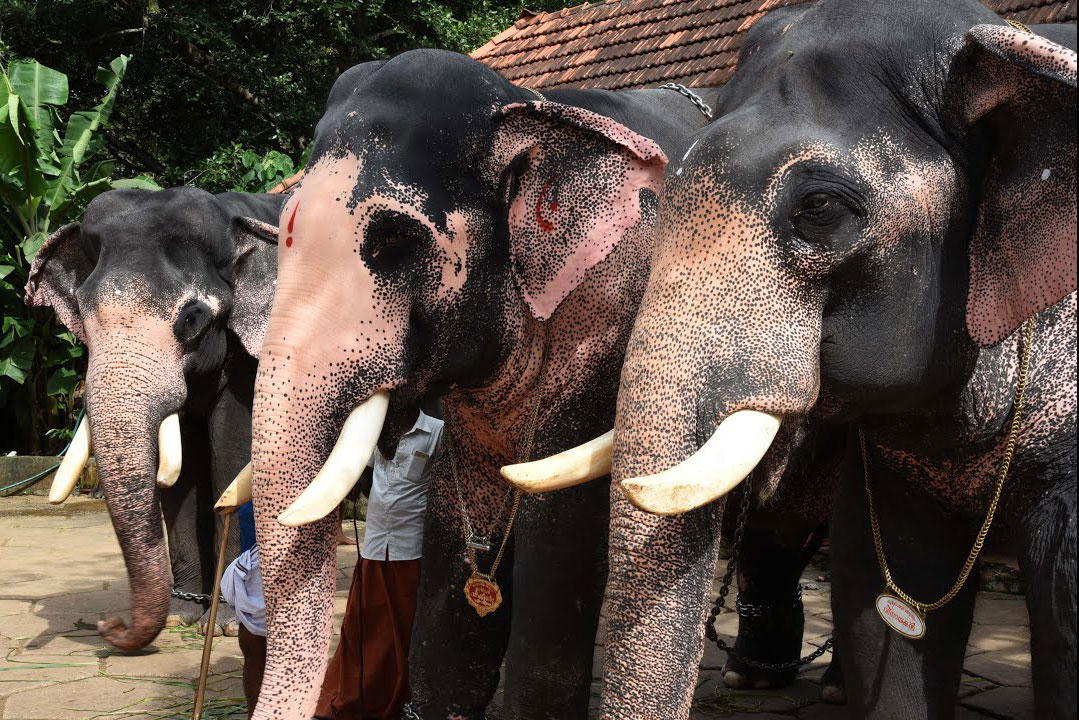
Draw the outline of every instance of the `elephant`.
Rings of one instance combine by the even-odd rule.
[[[826,425],[848,434],[831,520],[833,612],[847,696],[853,717],[874,718],[952,717],[977,584],[957,582],[1006,474],[997,512],[1015,536],[1030,617],[1036,713],[1039,718],[1075,717],[1076,76],[1075,27],[1013,27],[975,0],[914,0],[904,3],[822,0],[766,14],[747,34],[734,75],[719,97],[719,118],[695,134],[665,171],[649,278],[625,353],[614,428],[607,642],[601,715],[605,718],[688,717],[716,554],[719,499],[760,463],[752,477],[771,484],[799,449],[796,428]],[[895,586],[926,604],[959,587],[949,603],[907,621],[926,631],[921,640],[901,635],[884,623],[887,588],[873,535],[876,531]],[[1029,376],[1013,446],[1013,404],[1028,348]],[[872,524],[866,490],[876,501]]]
[[[47,239],[33,262],[27,286],[28,303],[52,306],[61,322],[89,348],[85,406],[106,502],[124,557],[130,583],[131,626],[115,616],[99,622],[99,631],[109,643],[123,650],[138,650],[152,641],[170,619],[189,623],[202,617],[206,602],[182,598],[185,593],[204,595],[211,591],[221,523],[211,511],[216,498],[249,459],[252,403],[256,366],[276,278],[276,222],[285,196],[236,193],[212,194],[190,186],[155,191],[122,189],[101,193],[89,203],[82,221],[61,227]],[[221,608],[216,625],[225,632],[235,621],[230,609]],[[226,548],[228,557],[237,555],[239,538],[234,530]],[[168,533],[168,558],[162,528],[162,513]]]
[[[385,454],[413,421],[417,403],[435,396],[444,400],[446,456],[433,470],[424,541],[424,559],[410,660],[411,717],[483,717],[505,663],[507,717],[584,719],[587,713],[594,641],[606,575],[608,486],[593,483],[546,496],[518,498],[498,477],[500,465],[566,448],[612,424],[623,350],[646,277],[657,192],[667,155],[707,120],[690,99],[673,90],[536,92],[518,87],[466,56],[439,50],[412,50],[385,62],[359,65],[337,79],[315,133],[309,164],[281,214],[278,283],[256,382],[252,442],[253,492],[269,626],[267,670],[255,717],[310,717],[326,662],[335,578],[331,510],[356,481],[376,441]],[[482,581],[503,548],[502,563]]]

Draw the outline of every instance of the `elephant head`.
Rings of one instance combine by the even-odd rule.
[[[975,0],[892,4],[823,0],[813,5],[773,11],[746,36],[736,74],[720,94],[719,119],[697,133],[665,172],[649,283],[628,345],[617,408],[612,475],[634,505],[663,516],[640,513],[622,498],[613,498],[604,712],[611,717],[686,717],[702,650],[705,593],[712,587],[721,497],[760,463],[759,479],[773,484],[783,474],[805,419],[839,424],[872,415],[912,411],[969,373],[955,349],[999,344],[1031,314],[1063,299],[1076,288],[1076,53],[1043,37],[1009,26]],[[1074,48],[1075,28],[1057,31]]]
[[[163,538],[158,485],[167,486],[179,475],[181,459],[179,415],[189,398],[189,383],[199,379],[213,383],[229,352],[242,352],[257,358],[272,297],[276,265],[276,227],[263,220],[275,221],[283,198],[228,193],[216,196],[198,189],[184,187],[159,191],[115,190],[98,195],[89,205],[81,222],[64,226],[49,237],[34,260],[27,287],[28,303],[53,307],[61,321],[87,346],[86,411],[107,504],[131,580],[131,627],[118,618],[103,620],[98,627],[105,639],[118,648],[132,651],[150,643],[164,625],[169,606],[170,571]]]
[[[650,211],[642,190],[657,190],[666,158],[656,144],[611,119],[583,109],[543,100],[464,56],[440,51],[411,51],[386,63],[355,67],[337,81],[317,129],[308,169],[281,215],[280,276],[256,386],[253,444],[254,492],[270,629],[268,670],[257,716],[311,714],[329,636],[334,582],[333,518],[325,519],[357,479],[376,441],[389,450],[412,421],[417,401],[453,388],[482,388],[507,373],[504,366],[513,349],[530,346],[537,321],[546,320],[583,279]],[[535,352],[518,369],[535,373],[542,352]],[[507,396],[505,412],[521,412]]]

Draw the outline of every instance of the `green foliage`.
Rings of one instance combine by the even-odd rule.
[[[251,149],[245,149],[238,142],[214,151],[212,156],[201,164],[198,175],[191,179],[191,183],[211,192],[224,192],[229,191],[258,193],[270,190],[299,171],[306,159],[305,152],[296,163],[290,156],[275,150],[271,150],[262,155]]]
[[[94,195],[118,187],[157,188],[146,179],[112,180],[113,163],[106,160],[93,161],[103,146],[100,130],[109,120],[129,58],[122,55],[97,72],[97,81],[106,88],[104,96],[92,109],[72,112],[65,119],[60,115],[70,96],[68,78],[62,73],[33,61],[13,61],[5,67],[0,58],[0,317],[0,405],[7,431],[3,434],[8,442],[24,437],[32,453],[63,440],[85,354],[73,335],[61,326],[50,309],[25,307],[22,293],[33,260],[51,230],[75,219]]]

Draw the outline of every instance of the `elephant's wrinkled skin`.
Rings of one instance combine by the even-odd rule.
[[[216,549],[213,502],[249,459],[251,406],[258,352],[268,316],[276,272],[276,223],[285,195],[212,194],[184,186],[160,191],[109,190],[91,201],[81,223],[64,226],[49,238],[34,261],[27,289],[28,303],[53,306],[59,318],[89,349],[85,405],[106,502],[125,558],[131,589],[131,627],[117,617],[103,621],[99,628],[107,641],[124,650],[139,649],[153,640],[171,612],[195,620],[202,611],[170,598],[170,574],[162,530],[161,511],[169,531],[172,580],[179,589],[202,594],[212,590],[215,549],[199,554],[199,545]],[[171,413],[180,413],[183,460],[180,477],[172,488],[157,488],[158,425]],[[233,537],[228,552],[234,557],[239,543]]]
[[[785,421],[763,465],[780,468],[790,442],[785,429],[804,420],[861,426],[869,442],[869,470],[890,566],[902,589],[927,602],[942,596],[955,580],[992,497],[1016,384],[1019,326],[1036,312],[1027,405],[999,517],[1012,526],[1027,590],[1038,718],[1075,717],[1075,430],[1076,103],[1075,52],[1007,25],[975,0],[870,3],[852,0],[825,0],[768,14],[747,36],[737,71],[720,98],[721,118],[694,136],[689,152],[673,158],[666,172],[650,278],[627,350],[616,420],[613,479],[618,482],[667,469],[691,455],[724,419],[743,409],[781,414]],[[611,507],[611,557],[604,718],[687,717],[698,655],[672,666],[670,651],[696,637],[714,565],[717,503],[674,517],[648,517],[616,496]],[[853,717],[951,717],[972,613],[974,582],[949,604],[929,614],[926,638],[907,641],[881,623],[873,604],[883,585],[870,536],[857,436],[850,444],[832,521],[833,604]],[[1074,48],[1076,28],[1035,28]]]
[[[360,65],[338,79],[318,127],[308,170],[282,213],[279,282],[256,386],[253,444],[254,494],[270,629],[268,666],[256,718],[306,717],[311,712],[325,663],[335,583],[332,518],[299,528],[282,527],[275,519],[311,482],[351,410],[382,389],[392,393],[380,446],[391,449],[423,397],[444,397],[449,450],[432,477],[417,617],[410,661],[414,710],[424,718],[480,717],[495,689],[503,656],[506,664],[506,712],[514,718],[585,718],[593,644],[606,572],[608,483],[602,481],[547,496],[524,497],[497,579],[504,597],[500,610],[480,619],[461,591],[469,575],[452,467],[456,466],[463,498],[477,532],[489,535],[494,550],[478,555],[480,571],[488,570],[507,527],[510,491],[498,478],[499,466],[517,460],[542,383],[533,456],[548,454],[610,429],[624,345],[645,280],[656,197],[667,151],[706,120],[684,96],[663,90],[629,92],[559,91],[541,99],[464,56],[438,51],[412,51],[383,64]]]

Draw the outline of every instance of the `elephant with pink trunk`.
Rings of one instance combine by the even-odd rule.
[[[976,582],[959,583],[979,531],[993,516],[1010,530],[1026,588],[1037,718],[1076,718],[1076,26],[1010,26],[975,0],[920,0],[903,3],[824,0],[770,13],[747,34],[735,75],[720,95],[720,118],[692,137],[691,147],[668,166],[659,208],[651,274],[626,351],[614,434],[608,629],[602,718],[688,718],[716,556],[720,499],[752,471],[756,488],[775,479],[797,447],[800,426],[851,428],[831,520],[833,608],[849,705],[856,718],[952,718],[972,616]]]
[[[499,480],[499,468],[524,457],[555,453],[611,426],[623,351],[646,278],[657,192],[667,155],[706,120],[689,98],[669,90],[532,92],[515,86],[482,65],[458,54],[424,49],[351,69],[336,82],[318,127],[307,171],[281,213],[278,285],[256,384],[253,438],[253,487],[269,625],[269,660],[256,718],[309,718],[326,663],[335,582],[333,509],[355,482],[376,442],[386,452],[412,423],[421,399],[444,398],[447,452],[431,481],[417,617],[410,659],[413,718],[482,718],[505,661],[507,717],[583,719],[587,713],[593,646],[606,576],[608,484],[595,483],[540,497],[524,496],[515,510],[513,491]],[[484,590],[485,615],[466,600],[465,585],[475,572],[488,574],[504,543],[501,561]]]
[[[112,617],[98,624],[104,639],[124,651],[142,648],[157,636],[170,614],[194,622],[205,606],[170,595],[170,580],[180,592],[203,595],[212,589],[213,554],[199,552],[199,545],[217,548],[212,504],[249,458],[252,396],[257,359],[273,293],[276,270],[276,222],[285,196],[227,193],[216,195],[185,187],[159,191],[117,190],[101,194],[90,203],[81,222],[64,226],[48,239],[34,260],[27,288],[28,303],[53,306],[61,322],[87,346],[86,415],[106,501],[128,570],[131,599],[131,623]],[[72,489],[55,487],[57,503]],[[163,510],[169,545],[167,553],[162,527]],[[227,553],[234,556],[239,545],[233,538]]]

